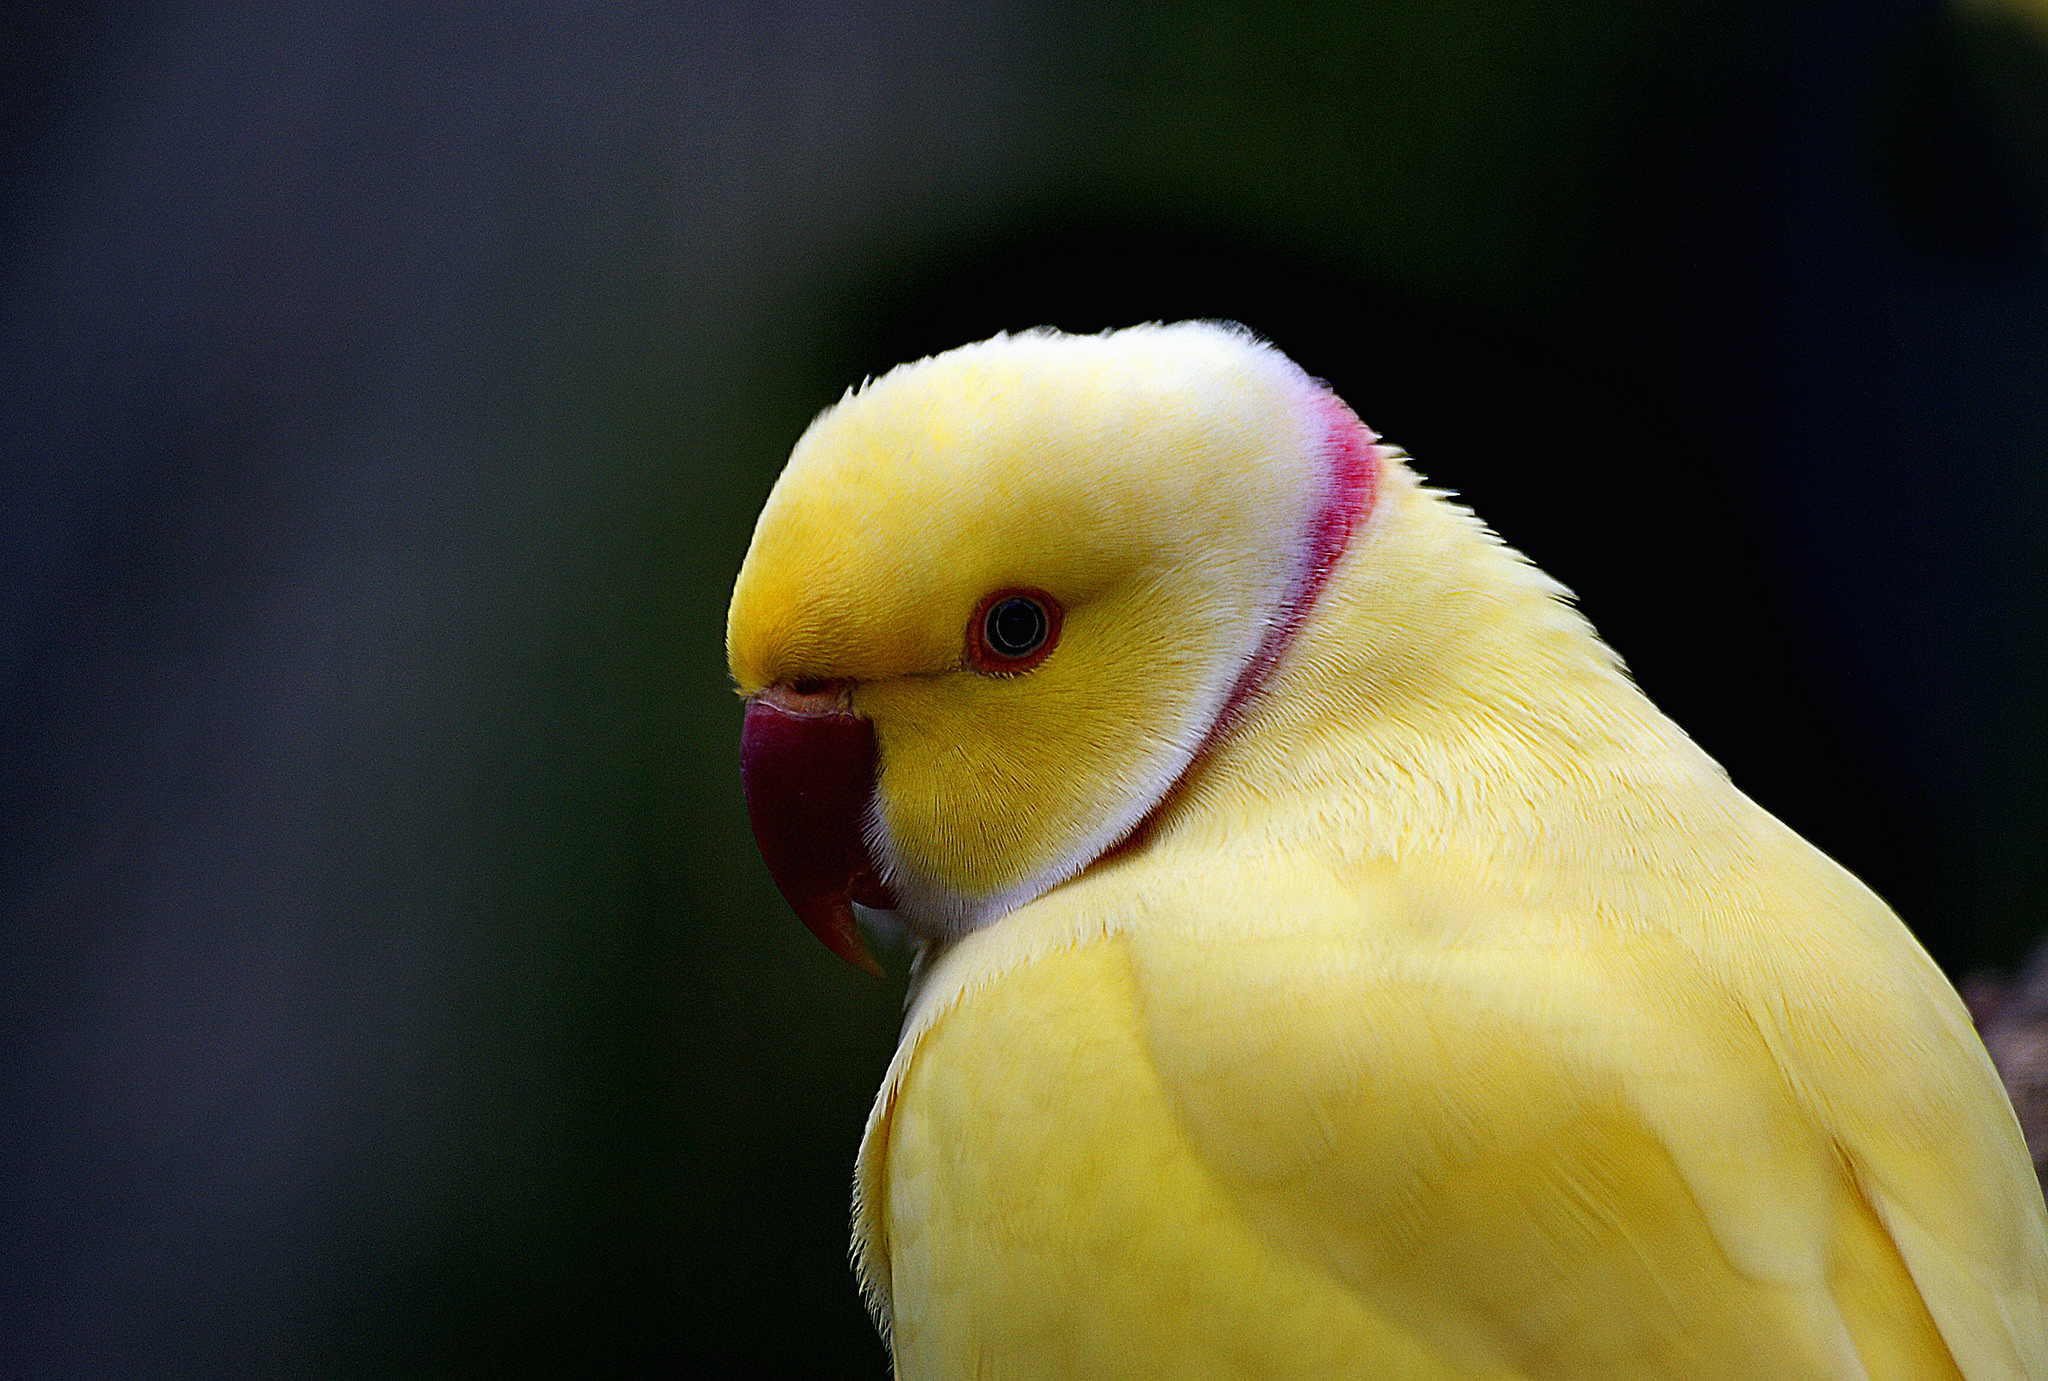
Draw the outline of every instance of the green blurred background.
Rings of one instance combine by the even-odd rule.
[[[2048,449],[2048,15],[2039,4],[1518,2],[1211,5],[896,3],[556,6],[212,1],[159,8],[28,7],[0,35],[0,695],[0,1030],[0,1355],[23,1377],[883,1375],[846,1263],[847,1189],[861,1122],[891,1049],[903,991],[838,966],[783,909],[745,834],[722,640],[725,601],[759,503],[806,420],[867,373],[1001,329],[1226,316],[1269,336],[1569,585],[1649,690],[1758,797],[1888,895],[1953,975],[2015,963],[2044,928],[2044,519]]]

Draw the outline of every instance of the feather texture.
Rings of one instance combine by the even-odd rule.
[[[1373,509],[1258,695],[1152,810],[1142,839],[970,928],[933,927],[902,1042],[868,1127],[857,1171],[856,1249],[863,1282],[904,1377],[1953,1378],[2048,1378],[2048,1242],[2040,1193],[2004,1094],[1954,992],[1883,902],[1756,805],[1643,697],[1558,587],[1382,448]],[[920,761],[902,752],[884,770],[914,782]]]

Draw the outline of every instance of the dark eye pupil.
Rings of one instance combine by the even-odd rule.
[[[990,609],[985,621],[985,641],[992,652],[1005,657],[1020,658],[1036,650],[1045,641],[1048,625],[1046,613],[1035,601],[1022,597],[1012,597],[1000,601]]]

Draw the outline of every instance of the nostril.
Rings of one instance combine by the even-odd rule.
[[[784,713],[800,716],[839,716],[852,714],[851,683],[842,679],[807,678],[772,685],[757,692],[751,699],[774,707]]]

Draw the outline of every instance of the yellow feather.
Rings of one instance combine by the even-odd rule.
[[[1758,807],[1637,691],[1557,586],[1383,451],[1377,501],[1289,652],[1234,730],[1190,771],[1144,840],[977,927],[933,933],[904,1034],[859,1155],[856,1242],[863,1279],[904,1378],[1003,1377],[2048,1378],[2048,1241],[2041,1196],[2002,1090],[1956,996],[1901,924],[1868,890]],[[1028,707],[1035,676],[1002,687],[1049,746],[1032,771],[1059,803],[1061,762],[1117,752],[1082,709],[1074,735]],[[987,688],[882,678],[868,694],[887,759],[904,697],[961,708]],[[971,754],[1002,751],[1004,726],[951,710]],[[1149,672],[1099,651],[1088,675],[1130,681]],[[888,760],[903,792],[929,767],[915,748]],[[934,808],[975,814],[958,785],[933,792]],[[1029,812],[1018,824],[1057,842],[1059,817]],[[979,443],[1000,455],[1007,433],[997,415]],[[735,601],[735,646],[754,636]],[[980,573],[951,596],[971,609]],[[937,847],[976,848],[972,829]]]

